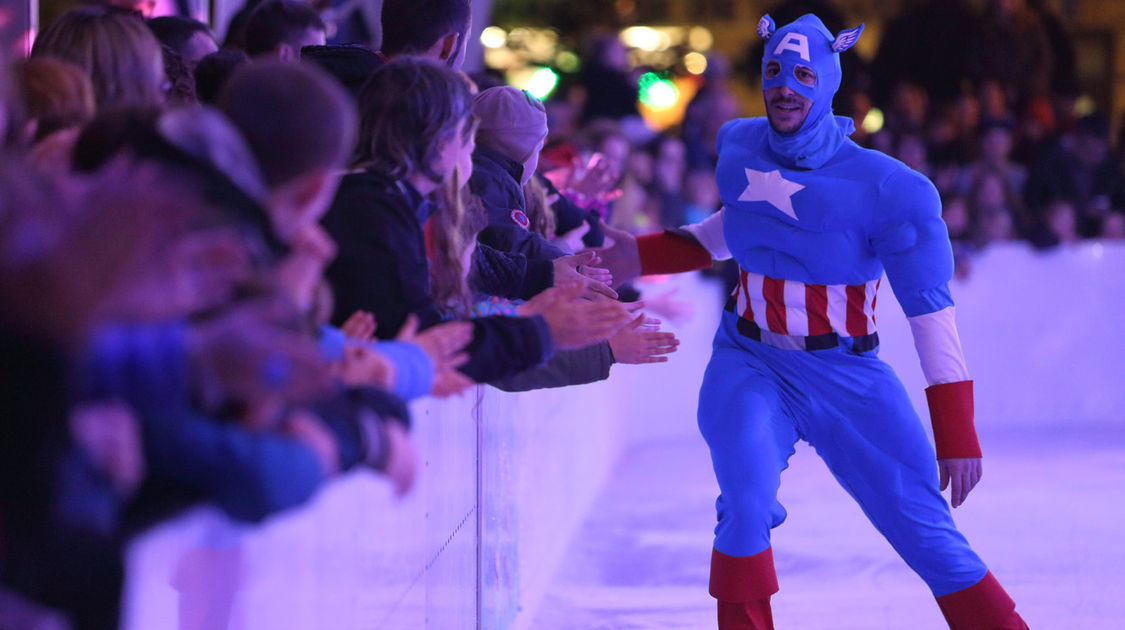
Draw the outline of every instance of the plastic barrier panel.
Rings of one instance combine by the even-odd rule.
[[[414,440],[420,465],[418,484],[406,499],[395,499],[386,483],[368,472],[357,472],[328,484],[310,505],[253,528],[233,523],[211,508],[199,508],[148,532],[131,546],[124,629],[247,630],[507,629],[527,627],[569,540],[627,443],[678,436],[697,440],[694,414],[697,391],[724,295],[716,282],[686,276],[659,280],[647,286],[649,298],[675,290],[673,298],[695,310],[691,322],[673,328],[684,343],[667,365],[614,366],[610,379],[594,385],[512,394],[485,387],[461,398],[415,404]],[[1125,243],[1092,243],[1038,253],[1018,244],[992,247],[973,262],[969,278],[953,283],[961,339],[977,392],[977,417],[985,450],[990,424],[1069,421],[1125,422],[1125,375],[1120,365],[1125,345],[1120,315],[1125,296]],[[886,284],[876,307],[882,357],[897,369],[925,420],[924,385],[906,321]]]

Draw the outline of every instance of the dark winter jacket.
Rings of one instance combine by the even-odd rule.
[[[66,519],[60,519],[59,494],[66,482],[61,470],[77,451],[70,441],[67,419],[67,354],[44,339],[37,339],[23,331],[0,329],[0,370],[5,376],[4,388],[0,388],[0,590],[8,590],[38,604],[65,612],[78,630],[110,630],[118,627],[120,593],[124,578],[123,545],[119,536],[73,529]],[[96,489],[95,502],[117,509],[119,501],[107,482]],[[98,485],[98,476],[88,469],[83,480]],[[97,508],[94,514],[105,514]]]
[[[491,383],[496,388],[509,392],[519,392],[537,389],[552,388],[591,383],[607,379],[614,359],[608,342],[603,342],[578,349],[558,352],[546,364]]]
[[[478,241],[472,254],[469,278],[469,287],[476,296],[495,296],[513,300],[527,300],[552,284],[553,266],[531,265],[525,255],[498,250]]]
[[[376,336],[382,339],[394,338],[410,313],[418,315],[422,329],[441,323],[446,316],[432,297],[422,224],[427,213],[423,199],[410,185],[379,174],[364,172],[345,175],[323,224],[337,243],[338,255],[327,271],[335,302],[332,320],[337,326],[358,309],[373,312],[377,325]],[[519,318],[495,316],[472,319],[474,335],[468,347],[469,361],[459,370],[479,383],[506,377],[543,363],[554,353],[549,329],[543,317]]]
[[[485,208],[487,224],[478,237],[479,241],[499,250],[526,256],[531,266],[547,263],[565,254],[540,235],[529,230],[524,194],[520,182],[523,165],[487,147],[478,145],[473,154],[473,173],[469,181],[470,191],[479,198]]]

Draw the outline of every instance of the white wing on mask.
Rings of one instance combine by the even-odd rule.
[[[756,28],[757,34],[761,37],[763,41],[768,41],[773,34],[776,28],[774,21],[768,14],[765,14],[759,21]]]
[[[841,31],[836,37],[831,46],[832,51],[838,53],[842,52],[852,47],[856,42],[864,27],[863,22],[859,26]],[[760,32],[761,26],[758,27]]]

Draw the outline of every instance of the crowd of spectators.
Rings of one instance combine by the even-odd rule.
[[[885,115],[885,128],[862,139],[868,145],[891,154],[930,177],[942,195],[946,220],[952,240],[968,249],[980,249],[995,241],[1024,240],[1039,248],[1050,248],[1088,238],[1125,238],[1125,181],[1120,153],[1112,148],[1109,117],[1088,97],[1082,99],[1073,43],[1061,19],[1045,3],[1034,0],[993,0],[979,14],[963,3],[922,3],[889,22],[877,55],[869,66],[857,69],[848,105],[857,119],[866,113],[868,103],[877,102]],[[943,49],[943,55],[922,55],[922,41]]]
[[[382,18],[395,26],[380,49],[326,44],[326,27],[316,9],[301,0],[256,1],[221,49],[209,27],[184,17],[145,18],[128,7],[89,5],[66,12],[42,29],[27,60],[0,60],[0,362],[5,379],[0,409],[0,628],[117,628],[124,571],[122,551],[132,535],[192,504],[212,502],[235,520],[254,522],[303,503],[330,477],[359,466],[385,476],[399,494],[410,491],[416,473],[409,400],[458,395],[479,382],[510,391],[583,384],[607,378],[613,363],[661,363],[679,344],[640,301],[622,301],[593,249],[606,239],[600,216],[614,189],[604,169],[564,167],[549,180],[536,166],[548,127],[543,104],[514,87],[481,88],[460,71],[470,17],[468,0],[386,0]]]
[[[996,241],[1022,241],[1044,250],[1090,238],[1125,239],[1125,146],[1113,144],[1108,114],[1082,95],[1073,43],[1064,23],[1045,2],[1034,0],[991,0],[982,4],[955,0],[923,0],[903,4],[905,9],[885,22],[878,49],[870,62],[857,55],[844,56],[844,82],[833,106],[837,114],[852,116],[857,130],[851,137],[862,146],[886,152],[928,176],[938,189],[961,272],[968,270],[974,254]],[[596,150],[612,160],[621,177],[611,225],[637,233],[699,221],[720,205],[713,182],[714,138],[723,122],[743,114],[729,84],[740,80],[756,90],[762,43],[752,44],[743,63],[733,65],[716,52],[708,55],[707,69],[681,123],[659,134],[637,124],[637,78],[652,68],[628,67],[626,50],[613,34],[592,37],[581,73],[570,83],[564,83],[546,104],[551,126],[544,158],[560,165],[582,151]],[[818,14],[833,33],[855,25],[833,3],[822,0],[785,0],[768,9],[778,23],[787,23],[806,13]]]
[[[679,127],[656,134],[637,115],[635,72],[617,37],[594,37],[582,76],[543,103],[486,75],[470,77],[460,71],[470,30],[470,0],[384,0],[378,29],[380,46],[327,44],[330,29],[316,8],[302,0],[250,0],[222,39],[203,24],[178,15],[148,19],[118,0],[65,12],[41,31],[28,59],[0,61],[0,362],[6,380],[0,403],[0,628],[116,628],[126,543],[138,531],[188,505],[211,501],[236,520],[257,521],[307,501],[329,477],[360,466],[385,476],[401,494],[410,490],[416,471],[408,400],[455,395],[478,383],[510,391],[577,385],[607,378],[612,364],[663,362],[679,343],[651,313],[675,320],[687,309],[668,295],[641,296],[599,267],[596,249],[624,232],[642,233],[702,220],[721,205],[713,177],[715,136],[721,123],[741,113],[728,84],[739,77],[715,54]],[[906,15],[889,27],[885,47],[872,66],[855,69],[837,109],[864,121],[874,102],[886,113],[883,129],[854,136],[859,143],[886,151],[931,177],[942,194],[950,235],[967,249],[1017,237],[1048,247],[1086,237],[1125,238],[1125,181],[1104,114],[1074,115],[1072,87],[1024,81],[1034,72],[978,76],[950,95],[899,68],[886,86],[870,80],[919,20]],[[1002,29],[1045,29],[1029,58],[1049,53],[1059,31],[1044,28],[1039,5],[1003,2],[981,19],[1019,43],[1028,41]],[[1008,62],[1002,50],[981,57]]]

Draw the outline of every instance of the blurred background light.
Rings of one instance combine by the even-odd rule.
[[[705,56],[698,52],[691,52],[684,56],[684,65],[689,73],[697,75],[703,74],[707,67],[707,60]]]
[[[624,29],[620,34],[620,39],[622,43],[631,48],[637,48],[644,51],[649,52],[657,51],[667,49],[671,44],[671,39],[668,34],[646,26],[635,26]]]
[[[581,63],[578,55],[570,51],[560,51],[555,58],[555,64],[562,72],[569,73],[576,73],[580,68]]]
[[[872,134],[882,130],[884,123],[884,115],[880,108],[872,107],[865,116],[861,126],[867,133]]]
[[[503,47],[507,42],[507,34],[502,28],[495,26],[488,26],[481,32],[480,41],[484,47],[493,49]]]
[[[643,104],[656,109],[668,108],[676,104],[679,96],[679,89],[670,81],[653,72],[649,72],[642,75],[639,80],[639,99]]]
[[[554,90],[557,86],[559,81],[559,75],[549,67],[543,67],[534,71],[523,86],[517,86],[528,91],[531,94],[540,100],[545,100]]]
[[[689,44],[694,50],[701,51],[707,51],[712,47],[714,40],[712,33],[706,27],[696,26],[690,29],[688,33],[688,40]]]

